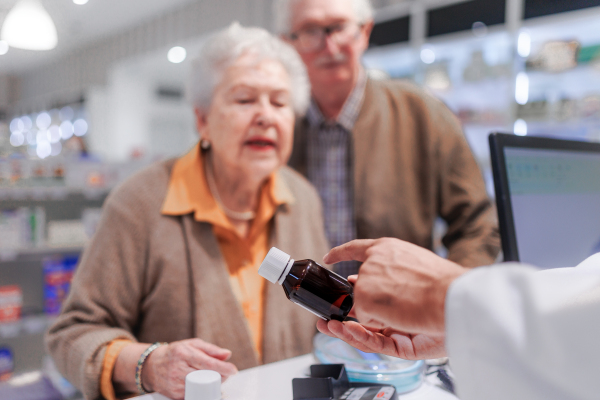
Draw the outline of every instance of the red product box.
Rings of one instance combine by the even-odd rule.
[[[8,286],[0,286],[0,323],[5,322],[14,322],[20,319],[23,302],[23,297],[21,288],[16,285],[12,285]]]

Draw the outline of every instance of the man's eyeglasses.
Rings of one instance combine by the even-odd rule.
[[[319,51],[325,47],[325,40],[328,35],[337,45],[344,46],[357,38],[361,26],[353,22],[345,22],[343,23],[338,23],[323,27],[315,26],[306,28],[290,34],[289,37],[300,52],[306,52]]]

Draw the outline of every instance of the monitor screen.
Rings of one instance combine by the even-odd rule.
[[[504,157],[519,260],[543,268],[552,268],[574,266],[593,254],[600,252],[600,152],[586,151],[504,147]]]

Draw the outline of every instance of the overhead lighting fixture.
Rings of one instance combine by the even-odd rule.
[[[51,18],[39,0],[20,0],[9,12],[6,16],[0,35],[1,39],[11,47],[29,50],[50,50],[57,46],[57,35],[56,28]]]
[[[168,52],[167,57],[170,62],[175,63],[180,63],[184,61],[187,55],[186,49],[182,47],[178,46],[171,48]]]
[[[515,121],[513,129],[515,135],[522,136],[527,136],[528,130],[527,122],[522,119],[519,119]]]
[[[529,34],[525,32],[521,32],[518,37],[517,48],[518,53],[520,56],[525,58],[529,56],[531,52],[531,38]]]
[[[475,37],[484,37],[486,36],[488,32],[488,28],[486,24],[480,21],[479,21],[472,23],[472,32]]]
[[[88,0],[73,0],[73,3],[79,5],[83,5],[88,3]]]
[[[518,104],[523,105],[527,104],[529,97],[529,79],[528,75],[524,72],[518,73],[516,78],[515,93],[515,99]]]
[[[435,53],[432,49],[428,48],[425,48],[421,50],[420,57],[422,61],[426,64],[431,64],[435,61],[436,57]]]

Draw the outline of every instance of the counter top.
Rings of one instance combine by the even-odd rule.
[[[301,356],[245,370],[228,379],[222,386],[223,400],[277,400],[292,399],[292,378],[307,376],[309,365],[317,363],[311,354]],[[419,389],[399,396],[399,400],[458,400],[455,396],[435,386],[426,380]],[[134,398],[138,400],[169,400],[167,397],[154,393]]]

